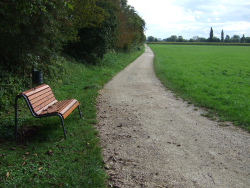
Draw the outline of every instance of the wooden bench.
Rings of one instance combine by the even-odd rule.
[[[22,97],[24,97],[25,100],[29,108],[31,113],[35,118],[39,118],[53,116],[59,116],[61,120],[65,139],[67,138],[66,136],[66,132],[64,124],[64,119],[66,119],[69,114],[78,107],[80,118],[82,118],[82,114],[80,106],[80,103],[75,99],[70,99],[61,101],[57,101],[52,90],[49,85],[44,84],[39,86],[23,92],[16,96],[15,103],[15,136],[16,140],[18,140],[17,135],[18,137],[18,99]]]

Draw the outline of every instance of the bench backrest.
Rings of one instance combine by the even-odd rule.
[[[21,93],[21,95],[25,95],[27,97],[25,98],[29,100],[30,105],[35,113],[38,115],[44,110],[48,108],[50,106],[57,102],[57,101],[49,85],[44,84],[42,85],[37,87],[26,91]]]

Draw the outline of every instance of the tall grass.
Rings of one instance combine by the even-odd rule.
[[[62,128],[60,126],[60,119],[57,117],[53,117],[38,119],[32,118],[25,104],[20,104],[20,132],[20,141],[18,145],[14,142],[14,116],[12,112],[1,116],[0,129],[0,187],[82,187],[86,188],[107,187],[106,183],[107,177],[104,167],[101,150],[99,143],[98,133],[94,126],[97,122],[95,105],[98,94],[98,90],[118,72],[138,57],[143,51],[130,54],[114,53],[107,54],[100,65],[96,66],[85,65],[73,61],[69,62],[62,62],[65,70],[67,70],[62,79],[52,83],[46,82],[50,84],[58,100],[62,100],[68,98],[75,98],[81,102],[84,116],[84,119],[80,119],[76,109],[65,121],[68,139],[64,140]]]
[[[205,46],[163,45],[150,45],[156,55],[155,62],[155,66],[156,72],[160,79],[166,86],[174,91],[185,99],[195,104],[196,105],[208,108],[213,113],[220,117],[220,121],[232,121],[236,124],[250,130],[250,86],[250,66],[249,62],[250,58],[249,47],[237,46]]]

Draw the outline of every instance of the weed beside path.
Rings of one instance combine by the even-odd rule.
[[[87,188],[102,187],[106,187],[106,182],[107,176],[103,166],[103,162],[101,150],[99,143],[98,133],[92,124],[97,123],[95,106],[98,90],[118,72],[136,59],[144,50],[131,54],[113,53],[107,54],[101,64],[97,66],[85,65],[74,62],[65,62],[64,67],[67,71],[62,80],[58,80],[58,82],[50,84],[58,100],[62,100],[68,98],[74,98],[81,102],[84,118],[80,120],[78,115],[77,110],[65,120],[65,124],[67,131],[68,139],[64,141],[62,129],[59,125],[60,121],[57,117],[53,117],[38,119],[32,118],[23,101],[20,105],[20,132],[20,143],[16,145],[13,134],[14,126],[14,114],[12,113],[1,115],[0,134],[0,164],[1,168],[0,175],[0,187],[83,187]]]

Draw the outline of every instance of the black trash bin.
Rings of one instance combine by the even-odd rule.
[[[32,82],[33,86],[43,84],[43,71],[37,70],[33,70],[32,73]]]

